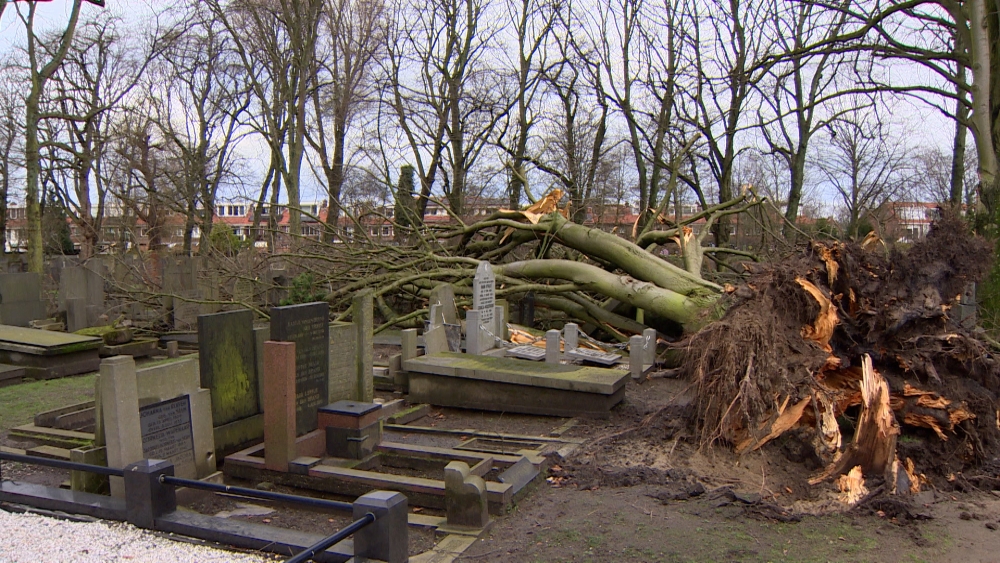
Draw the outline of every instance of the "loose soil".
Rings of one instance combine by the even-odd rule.
[[[614,409],[610,420],[582,420],[566,435],[588,438],[588,443],[569,460],[555,462],[551,476],[458,559],[467,562],[492,561],[556,562],[615,561],[671,562],[692,561],[960,561],[964,563],[996,561],[1000,543],[1000,497],[988,491],[958,492],[928,492],[893,503],[881,500],[851,511],[842,511],[835,489],[827,483],[811,487],[804,484],[812,470],[802,463],[789,462],[789,445],[776,444],[738,460],[727,448],[697,449],[684,421],[691,398],[686,382],[658,378],[640,385],[629,382],[625,402]]]

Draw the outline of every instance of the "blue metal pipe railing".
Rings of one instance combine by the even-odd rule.
[[[96,474],[120,477],[123,477],[123,470],[120,469],[55,459],[1,452],[0,453],[0,460],[45,466],[49,467],[87,472]]]
[[[349,503],[280,493],[207,482],[163,475],[159,478],[161,483],[171,485],[205,490],[220,493],[232,494],[261,499],[288,503],[324,509],[353,512],[353,505]]]
[[[336,533],[316,543],[305,550],[286,560],[285,563],[302,563],[308,561],[317,554],[342,541],[376,520],[375,514],[369,512],[364,516]]]

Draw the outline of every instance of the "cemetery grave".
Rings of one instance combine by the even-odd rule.
[[[100,338],[5,325],[0,325],[0,363],[23,368],[26,376],[38,379],[48,379],[96,371],[100,361],[99,349],[103,343]]]
[[[497,299],[497,279],[488,263],[480,262],[470,285],[437,284],[430,293],[424,334],[408,328],[376,341],[375,297],[370,290],[351,294],[349,311],[336,313],[326,301],[271,306],[266,320],[251,310],[196,302],[213,299],[196,261],[177,260],[163,268],[172,297],[162,310],[176,332],[165,336],[171,355],[178,355],[182,341],[195,355],[136,365],[123,346],[99,338],[18,327],[0,327],[0,352],[5,341],[22,353],[33,345],[44,358],[85,351],[91,363],[107,355],[95,384],[96,398],[37,413],[34,422],[11,429],[10,436],[38,444],[20,451],[35,459],[69,460],[116,470],[147,459],[164,459],[178,478],[350,498],[378,490],[401,492],[418,512],[408,515],[409,525],[442,537],[478,538],[516,503],[532,503],[532,491],[546,478],[553,488],[570,486],[590,491],[639,481],[663,488],[657,494],[670,499],[694,494],[702,484],[738,471],[697,465],[700,454],[679,438],[694,402],[677,388],[668,404],[651,404],[670,382],[648,378],[656,366],[657,332],[649,328],[626,335],[627,345],[595,347],[577,323],[543,321],[545,332],[514,328],[519,336],[530,334],[531,346],[508,341],[507,302]],[[59,285],[81,289],[77,294],[66,288],[60,306],[89,332],[100,296],[93,270],[65,265]],[[64,486],[72,492],[123,498],[125,483],[120,476],[73,470]],[[31,368],[18,356],[18,365],[0,369],[0,380],[17,381]],[[794,477],[770,475],[775,493],[792,495]],[[192,516],[190,521],[170,520],[177,530],[196,529],[204,521]],[[696,468],[701,479],[663,469],[664,464]],[[216,503],[201,506],[200,515],[241,508]],[[266,294],[245,283],[240,289],[244,301]],[[965,288],[958,312],[968,317],[971,289]],[[521,319],[536,300],[525,298],[516,309]],[[59,338],[83,338],[84,348],[59,343]],[[465,311],[456,305],[456,291],[464,299]],[[383,365],[374,365],[376,345]],[[787,413],[801,413],[802,402]],[[272,516],[287,517],[279,508]]]

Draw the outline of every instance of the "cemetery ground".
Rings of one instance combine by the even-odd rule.
[[[725,449],[701,451],[683,438],[685,430],[675,415],[684,406],[687,386],[677,379],[659,378],[640,384],[629,382],[625,401],[606,419],[542,417],[434,407],[412,424],[453,429],[475,428],[496,433],[538,435],[557,433],[586,441],[569,459],[556,462],[549,475],[457,560],[466,562],[489,561],[559,562],[565,561],[994,561],[1000,533],[995,531],[1000,513],[1000,499],[987,491],[924,491],[908,505],[863,505],[850,511],[808,516],[834,502],[828,487],[812,491],[804,484],[809,471],[802,464],[788,463],[788,444],[775,443],[738,461]],[[93,374],[54,380],[24,383],[0,388],[0,444],[24,448],[27,444],[8,439],[8,429],[29,422],[37,412],[92,397]],[[337,530],[348,522],[346,517],[208,494],[189,503],[188,508],[204,513],[318,533]],[[5,476],[54,486],[68,477],[63,471],[5,463]],[[411,555],[430,549],[432,534],[411,531]],[[231,484],[269,487],[273,485],[232,480]],[[382,399],[392,399],[391,393],[378,393]],[[293,492],[278,485],[274,490]]]

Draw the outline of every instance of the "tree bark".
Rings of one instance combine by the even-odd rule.
[[[690,297],[654,284],[625,276],[620,276],[585,263],[556,259],[540,259],[508,263],[495,268],[497,274],[528,279],[558,279],[571,281],[587,291],[593,291],[630,304],[658,317],[672,320],[682,325],[686,331],[694,330],[708,319],[703,313],[717,301],[718,294],[699,295]]]

